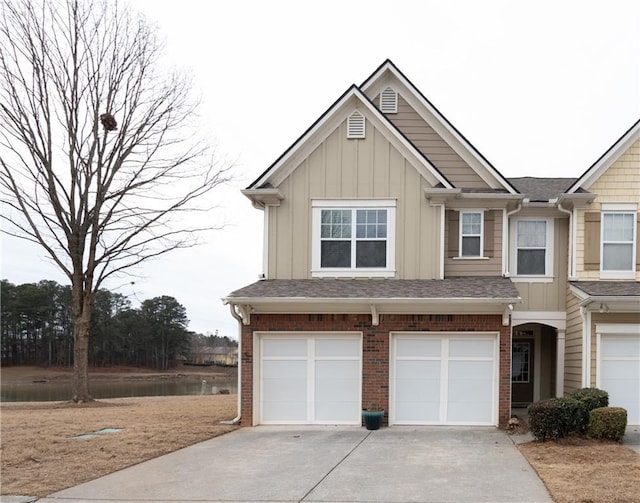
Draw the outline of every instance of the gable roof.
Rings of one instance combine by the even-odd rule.
[[[422,117],[454,150],[464,161],[468,163],[485,182],[494,189],[499,187],[514,195],[518,192],[509,182],[467,139],[424,95],[395,65],[391,60],[387,59],[366,79],[360,87],[364,93],[371,97],[376,95],[393,80],[396,84],[400,84],[405,92],[403,96]]]
[[[509,182],[521,193],[532,202],[550,201],[559,198],[571,184],[575,182],[577,178],[547,178],[521,177],[519,178],[508,178]]]
[[[590,167],[589,167],[566,192],[570,194],[577,192],[581,189],[588,189],[622,154],[634,143],[640,138],[640,118]]]
[[[356,109],[384,135],[412,164],[428,180],[434,185],[439,185],[449,189],[454,187],[447,179],[377,108],[361,91],[357,86],[352,85],[270,166],[253,182],[247,187],[247,191],[270,186],[276,186],[292,172],[306,156],[310,154],[321,142],[325,140],[346,117]]]

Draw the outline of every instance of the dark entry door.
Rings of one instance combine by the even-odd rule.
[[[534,345],[535,339],[531,338],[514,338],[512,342],[512,406],[525,405],[533,402],[534,380]]]

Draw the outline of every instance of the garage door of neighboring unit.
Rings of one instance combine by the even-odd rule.
[[[422,334],[398,334],[393,337],[393,367],[391,383],[393,402],[391,422],[395,424],[430,424],[493,425],[497,423],[498,365],[497,336],[493,334],[461,335]]]
[[[615,325],[604,325],[609,329],[614,331],[618,330],[623,333],[602,333],[599,338],[598,362],[599,366],[597,387],[609,393],[609,406],[622,407],[627,410],[628,418],[628,424],[640,425],[640,325],[626,325],[629,329],[625,330],[621,327],[616,328]],[[598,328],[602,328],[601,324]]]
[[[266,335],[261,337],[260,393],[260,423],[265,424],[360,424],[361,402],[361,335],[342,336],[338,335]]]

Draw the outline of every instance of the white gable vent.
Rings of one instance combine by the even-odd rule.
[[[397,113],[398,101],[398,93],[391,88],[392,87],[387,87],[381,92],[380,97],[380,110],[384,113]]]
[[[354,139],[365,138],[365,118],[362,113],[356,110],[348,117],[347,122],[347,138]]]

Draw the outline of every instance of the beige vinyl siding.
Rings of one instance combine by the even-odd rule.
[[[311,201],[325,199],[366,199],[383,198],[396,200],[396,279],[433,279],[437,277],[439,258],[439,210],[429,205],[423,191],[430,185],[409,162],[368,121],[366,125],[366,139],[346,140],[346,120],[306,158],[278,188],[285,197],[280,206],[269,208],[268,233],[269,277],[273,279],[302,279],[311,277],[312,233]]]
[[[624,324],[629,324],[633,323],[640,324],[640,313],[605,313],[593,312],[591,316],[591,386],[596,387],[597,369],[596,363],[598,358],[597,349],[597,345],[596,324],[603,324],[601,323],[613,324],[617,323]]]
[[[523,301],[515,306],[516,311],[565,311],[567,281],[568,273],[567,269],[568,237],[568,218],[556,218],[554,222],[554,240],[553,281],[548,283],[538,282],[514,282]]]
[[[581,209],[577,211],[576,244],[576,269],[578,280],[597,280],[600,276],[599,265],[593,266],[593,257],[585,257],[585,249],[587,237],[585,230],[585,213],[601,212],[601,203],[637,203],[640,211],[640,140],[634,143],[631,147],[614,162],[605,173],[588,188],[589,192],[597,194],[596,200],[586,209]],[[640,267],[636,267],[636,280],[640,281]]]
[[[564,391],[565,395],[571,391],[582,387],[582,319],[579,306],[579,301],[567,288],[567,311],[565,341],[565,361],[564,384]]]
[[[445,277],[464,276],[500,276],[502,272],[502,210],[485,210],[485,237],[483,245],[484,254],[488,259],[453,258],[458,256],[459,225],[459,212],[455,210],[447,210],[447,222],[451,223],[452,217],[458,222],[457,226],[445,225],[445,241],[448,249],[445,255]],[[493,220],[488,225],[487,220],[492,216]]]
[[[400,95],[398,101],[398,113],[385,115],[426,157],[454,186],[461,188],[488,188],[487,184],[435,131]]]

